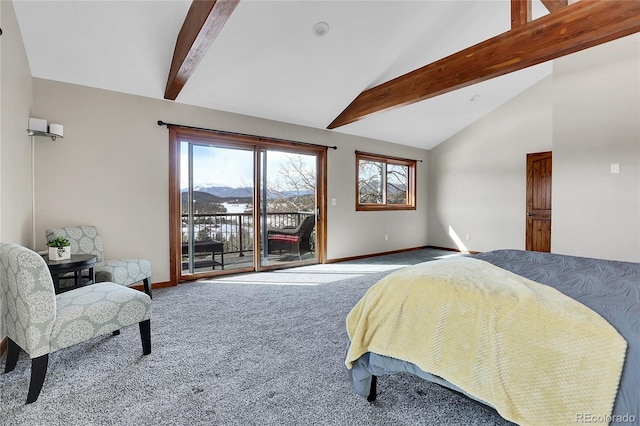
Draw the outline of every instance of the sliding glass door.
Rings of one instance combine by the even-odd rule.
[[[324,226],[320,216],[324,197],[322,177],[326,162],[326,149],[312,148],[291,144],[271,143],[262,138],[234,137],[212,133],[171,129],[170,186],[172,281],[176,282],[229,273],[267,270],[322,261],[323,237]]]
[[[242,269],[253,266],[253,217],[254,193],[253,150],[195,143],[182,140],[180,153],[181,163],[180,191],[181,217],[181,275],[189,275],[208,271]]]
[[[316,226],[318,209],[317,196],[317,155],[280,151],[272,149],[260,149],[260,223],[261,247],[260,266],[279,265],[306,260],[317,261],[316,244]]]

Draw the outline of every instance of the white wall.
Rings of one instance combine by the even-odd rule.
[[[556,60],[553,76],[544,80],[432,150],[429,159],[429,244],[456,248],[456,244],[449,234],[449,227],[455,230],[468,250],[483,251],[502,248],[525,249],[525,223],[526,153],[553,150],[552,225],[552,252],[633,261],[640,261],[640,180],[638,172],[640,139],[639,36],[635,35]],[[622,174],[609,175],[611,162],[621,162]]]
[[[0,1],[0,26],[3,31],[0,41],[0,207],[0,241],[16,243],[30,247],[32,240],[32,211],[31,144],[26,132],[32,97],[32,83],[31,74],[22,39],[13,7],[13,3],[8,1]],[[0,341],[5,335],[0,307]]]
[[[0,83],[2,90],[0,97],[0,231],[0,242],[13,242],[30,247],[32,246],[32,190],[31,167],[31,148],[30,139],[26,133],[32,98],[32,78],[22,39],[13,7],[13,2],[0,1],[2,35],[0,39],[1,53],[1,72]]]
[[[417,211],[387,212],[355,212],[355,150],[427,160],[428,151],[320,130],[147,98],[34,78],[34,113],[64,126],[64,138],[56,141],[41,139],[36,146],[36,235],[38,248],[45,248],[45,228],[77,224],[94,224],[102,230],[106,257],[143,257],[151,260],[154,283],[169,280],[168,130],[157,125],[158,120],[195,126],[329,145],[338,145],[338,151],[328,150],[328,198],[336,198],[336,206],[328,206],[327,258],[333,259],[421,246],[427,244],[427,189],[422,180],[418,186]],[[426,161],[418,165],[418,179],[426,178]],[[390,235],[389,242],[384,242],[384,234]]]
[[[551,80],[547,78],[482,119],[431,150],[429,160],[429,244],[437,246],[482,251],[498,248],[525,248],[525,211],[526,189],[525,174],[527,153],[552,150],[552,127]],[[462,241],[455,241],[454,232]]]
[[[554,128],[552,246],[554,251],[576,255],[625,260],[640,261],[640,36],[634,35],[571,56],[557,61],[554,65]],[[611,163],[620,163],[620,174],[611,174]]]
[[[340,147],[338,151],[329,151],[328,178],[328,257],[332,259],[384,252],[427,245],[427,208],[428,200],[427,175],[428,151],[400,145],[394,145],[378,141],[333,133],[336,143]],[[355,211],[356,188],[355,150],[388,155],[403,158],[420,160],[416,166],[416,210],[408,211]],[[331,206],[331,197],[336,197],[336,206]],[[386,234],[389,240],[383,240]]]

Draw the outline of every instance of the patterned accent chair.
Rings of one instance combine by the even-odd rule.
[[[0,283],[2,302],[2,313],[8,339],[5,373],[12,372],[17,363],[20,349],[24,350],[32,360],[30,384],[27,399],[27,405],[37,400],[43,385],[48,365],[49,354],[56,351],[110,332],[115,334],[122,328],[138,323],[142,340],[143,354],[149,354],[151,350],[150,323],[151,311],[151,300],[149,296],[139,291],[110,282],[105,282],[78,288],[56,295],[52,279],[44,259],[35,252],[15,244],[5,243],[0,245]]]
[[[126,259],[104,260],[103,253],[103,245],[102,238],[98,230],[95,226],[77,226],[52,229],[47,229],[46,234],[47,242],[59,236],[67,237],[71,244],[70,250],[72,255],[81,254],[91,254],[97,257],[94,269],[96,282],[114,282],[121,285],[128,286],[142,281],[144,284],[144,290],[152,298],[152,292],[150,279],[151,275],[151,265],[150,261],[143,259]]]

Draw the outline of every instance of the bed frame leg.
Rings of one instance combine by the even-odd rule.
[[[371,385],[369,394],[367,398],[368,403],[369,402],[373,402],[376,400],[377,384],[377,376],[373,375],[371,379]]]

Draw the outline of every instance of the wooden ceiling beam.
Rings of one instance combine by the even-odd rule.
[[[511,0],[511,29],[515,28],[532,20],[532,7],[531,0]]]
[[[360,120],[374,113],[411,104],[499,76],[516,71],[635,33],[640,32],[640,1],[616,0],[583,0],[519,26],[499,35],[401,76],[362,92],[327,128],[332,129]]]
[[[559,10],[567,6],[568,6],[568,0],[541,0],[542,2],[549,12],[553,12],[557,10]]]
[[[240,0],[193,0],[181,29],[178,35],[165,91],[164,99],[175,100],[182,89],[236,7]]]

